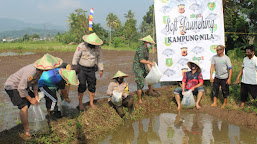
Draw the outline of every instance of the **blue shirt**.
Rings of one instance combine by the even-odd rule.
[[[57,85],[62,79],[61,75],[59,73],[59,69],[61,68],[57,68],[47,71],[43,72],[38,82],[39,83],[39,87],[47,86],[48,87],[57,87]]]

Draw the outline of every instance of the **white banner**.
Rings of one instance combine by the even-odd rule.
[[[187,61],[192,61],[196,62],[200,65],[202,72],[203,77],[205,80],[210,78],[210,70],[211,60],[212,56],[216,54],[216,45],[225,45],[224,36],[224,30],[223,9],[222,0],[155,0],[155,16],[156,28],[157,42],[158,64],[160,68],[164,75],[161,79],[161,81],[182,81],[182,73],[190,70],[187,65]]]

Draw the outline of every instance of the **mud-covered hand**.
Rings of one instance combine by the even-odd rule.
[[[63,99],[66,99],[64,100],[70,103],[72,101],[67,97]]]
[[[100,78],[104,77],[103,76],[103,71],[100,71]]]
[[[30,101],[30,103],[34,105],[38,105],[38,100],[35,98],[31,98]]]

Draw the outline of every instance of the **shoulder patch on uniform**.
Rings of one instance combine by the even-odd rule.
[[[77,51],[80,51],[82,49],[79,47],[78,46]]]
[[[30,76],[28,79],[28,81],[31,81],[33,78],[33,76]]]

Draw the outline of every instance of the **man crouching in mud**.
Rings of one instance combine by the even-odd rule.
[[[14,106],[18,106],[20,110],[19,115],[24,128],[24,132],[25,133],[21,134],[21,137],[26,140],[31,138],[31,134],[29,133],[30,127],[29,129],[28,118],[28,109],[30,105],[30,104],[37,105],[38,105],[38,81],[43,72],[43,71],[52,69],[60,66],[63,62],[60,58],[54,57],[49,54],[45,54],[42,58],[38,60],[33,64],[28,65],[22,68],[15,73],[10,76],[5,83],[4,87],[12,102]],[[28,88],[32,85],[33,91],[33,92]]]
[[[116,92],[122,93],[122,102],[120,106],[115,105],[110,99],[108,99],[110,106],[112,106],[117,112],[121,118],[123,118],[125,114],[123,110],[123,107],[127,107],[130,114],[132,112],[133,108],[133,104],[134,100],[133,96],[129,95],[129,87],[128,83],[124,81],[124,78],[129,76],[128,75],[120,71],[118,71],[114,76],[112,79],[116,80],[115,81],[110,83],[108,87],[107,93],[109,96],[113,96],[113,91],[118,91]]]
[[[204,91],[203,87],[202,86],[204,81],[201,73],[201,69],[197,63],[191,62],[186,63],[191,70],[191,71],[185,73],[182,80],[182,88],[177,88],[174,90],[175,98],[177,102],[178,108],[176,109],[180,110],[181,108],[180,95],[181,95],[186,91],[191,90],[194,95],[198,95],[197,96],[196,108],[199,109],[201,108],[199,104]]]
[[[133,70],[135,74],[135,81],[137,85],[137,93],[139,101],[139,103],[143,103],[141,98],[142,92],[142,90],[144,86],[144,79],[147,75],[148,74],[150,69],[152,68],[150,67],[155,65],[154,63],[149,61],[149,49],[151,46],[151,44],[155,44],[154,40],[152,39],[150,35],[144,38],[140,39],[141,40],[144,42],[144,46],[142,47],[137,48],[133,63]],[[151,86],[152,85],[148,85],[149,91],[148,95],[157,96],[158,96],[158,94],[154,92]],[[145,66],[145,64],[148,68],[148,70],[147,70]]]

